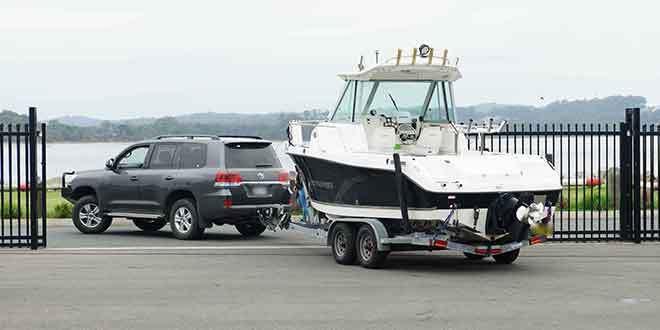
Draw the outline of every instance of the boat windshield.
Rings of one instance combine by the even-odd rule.
[[[347,84],[341,99],[333,116],[332,121],[352,121],[371,114],[382,115],[389,117],[395,117],[404,116],[414,118],[422,117],[425,122],[442,122],[455,121],[451,90],[449,82],[439,81],[351,81]]]

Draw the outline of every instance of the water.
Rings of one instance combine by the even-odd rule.
[[[122,150],[131,145],[131,143],[48,143],[46,146],[47,157],[46,162],[46,176],[48,179],[59,177],[65,172],[72,171],[79,171],[97,169],[103,169],[107,160],[111,158],[115,158]],[[294,166],[291,160],[284,152],[285,146],[284,142],[274,142],[274,147],[284,167],[293,170]],[[23,145],[21,149],[20,159],[21,169],[21,183],[25,183],[25,154]],[[12,185],[16,186],[16,152],[14,143],[12,157]],[[8,143],[4,144],[3,162],[8,162]],[[3,165],[5,186],[8,184],[8,169]]]
[[[544,138],[540,138],[538,142],[534,136],[530,143],[529,137],[516,139],[515,148],[515,153],[536,154],[554,153],[555,157],[555,163],[558,170],[561,168],[564,180],[571,178],[572,182],[576,176],[597,177],[614,166],[619,167],[619,156],[620,148],[618,138],[611,136],[606,138],[602,136],[600,142],[594,137],[593,144],[589,136],[583,141],[580,136],[577,141],[574,137],[555,137],[553,152],[551,136],[547,139],[547,151]],[[47,178],[60,177],[63,172],[74,170],[78,171],[104,168],[105,163],[109,158],[113,158],[131,143],[47,143]],[[274,143],[275,150],[284,167],[290,170],[294,170],[294,165],[290,158],[285,153],[285,142],[279,141]],[[654,173],[658,174],[658,141],[654,145],[654,161],[647,159],[647,173],[653,165]],[[496,136],[492,142],[492,150],[497,151],[507,152],[505,139],[498,140]],[[16,154],[14,144],[12,181],[16,182],[15,164]],[[8,144],[4,144],[3,162],[7,162],[8,152]],[[513,138],[509,138],[508,151],[514,153],[514,145]],[[24,148],[21,148],[21,164],[23,168],[25,157]],[[490,149],[491,143],[489,136],[485,146]],[[25,173],[21,171],[21,182],[25,182]],[[647,144],[647,155],[650,155],[650,140]],[[8,173],[5,167],[5,184],[7,184]],[[474,141],[471,141],[472,149],[474,149]],[[600,158],[597,152],[600,147]]]

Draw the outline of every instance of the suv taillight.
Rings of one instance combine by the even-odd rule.
[[[290,180],[289,173],[287,172],[280,172],[278,176],[278,181],[282,183],[288,184]]]
[[[215,176],[215,187],[226,187],[237,186],[241,184],[242,179],[240,174],[235,172],[226,172],[218,171]]]

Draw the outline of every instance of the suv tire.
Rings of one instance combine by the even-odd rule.
[[[76,201],[72,211],[72,218],[74,226],[81,232],[85,234],[98,234],[102,233],[108,229],[112,222],[112,218],[107,216],[102,215],[97,199],[94,195],[87,195]]]
[[[194,202],[189,199],[179,199],[172,204],[169,214],[169,221],[172,232],[177,239],[186,240],[192,240],[201,238],[205,228],[200,228],[198,214]]]
[[[168,222],[166,219],[153,220],[131,219],[136,227],[146,232],[154,232],[159,230],[165,226]]]
[[[247,237],[255,237],[260,235],[266,230],[266,226],[262,224],[258,223],[243,223],[239,224],[236,224],[235,227],[241,234],[242,236]]]

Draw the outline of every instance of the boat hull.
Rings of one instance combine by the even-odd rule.
[[[343,210],[356,209],[354,216],[358,216],[367,208],[398,209],[400,204],[396,189],[394,171],[390,170],[359,167],[330,160],[296,154],[289,154],[299,170],[303,174],[308,194],[312,200],[320,204],[339,207]],[[448,210],[453,208],[464,209],[487,209],[496,198],[504,192],[498,191],[470,192],[471,193],[452,192],[444,193],[427,191],[405,176],[404,190],[408,206],[412,210]],[[526,193],[532,193],[536,198],[550,201],[551,205],[555,205],[559,190],[536,191],[511,192],[515,194]],[[389,212],[395,217],[400,217],[400,212]]]

